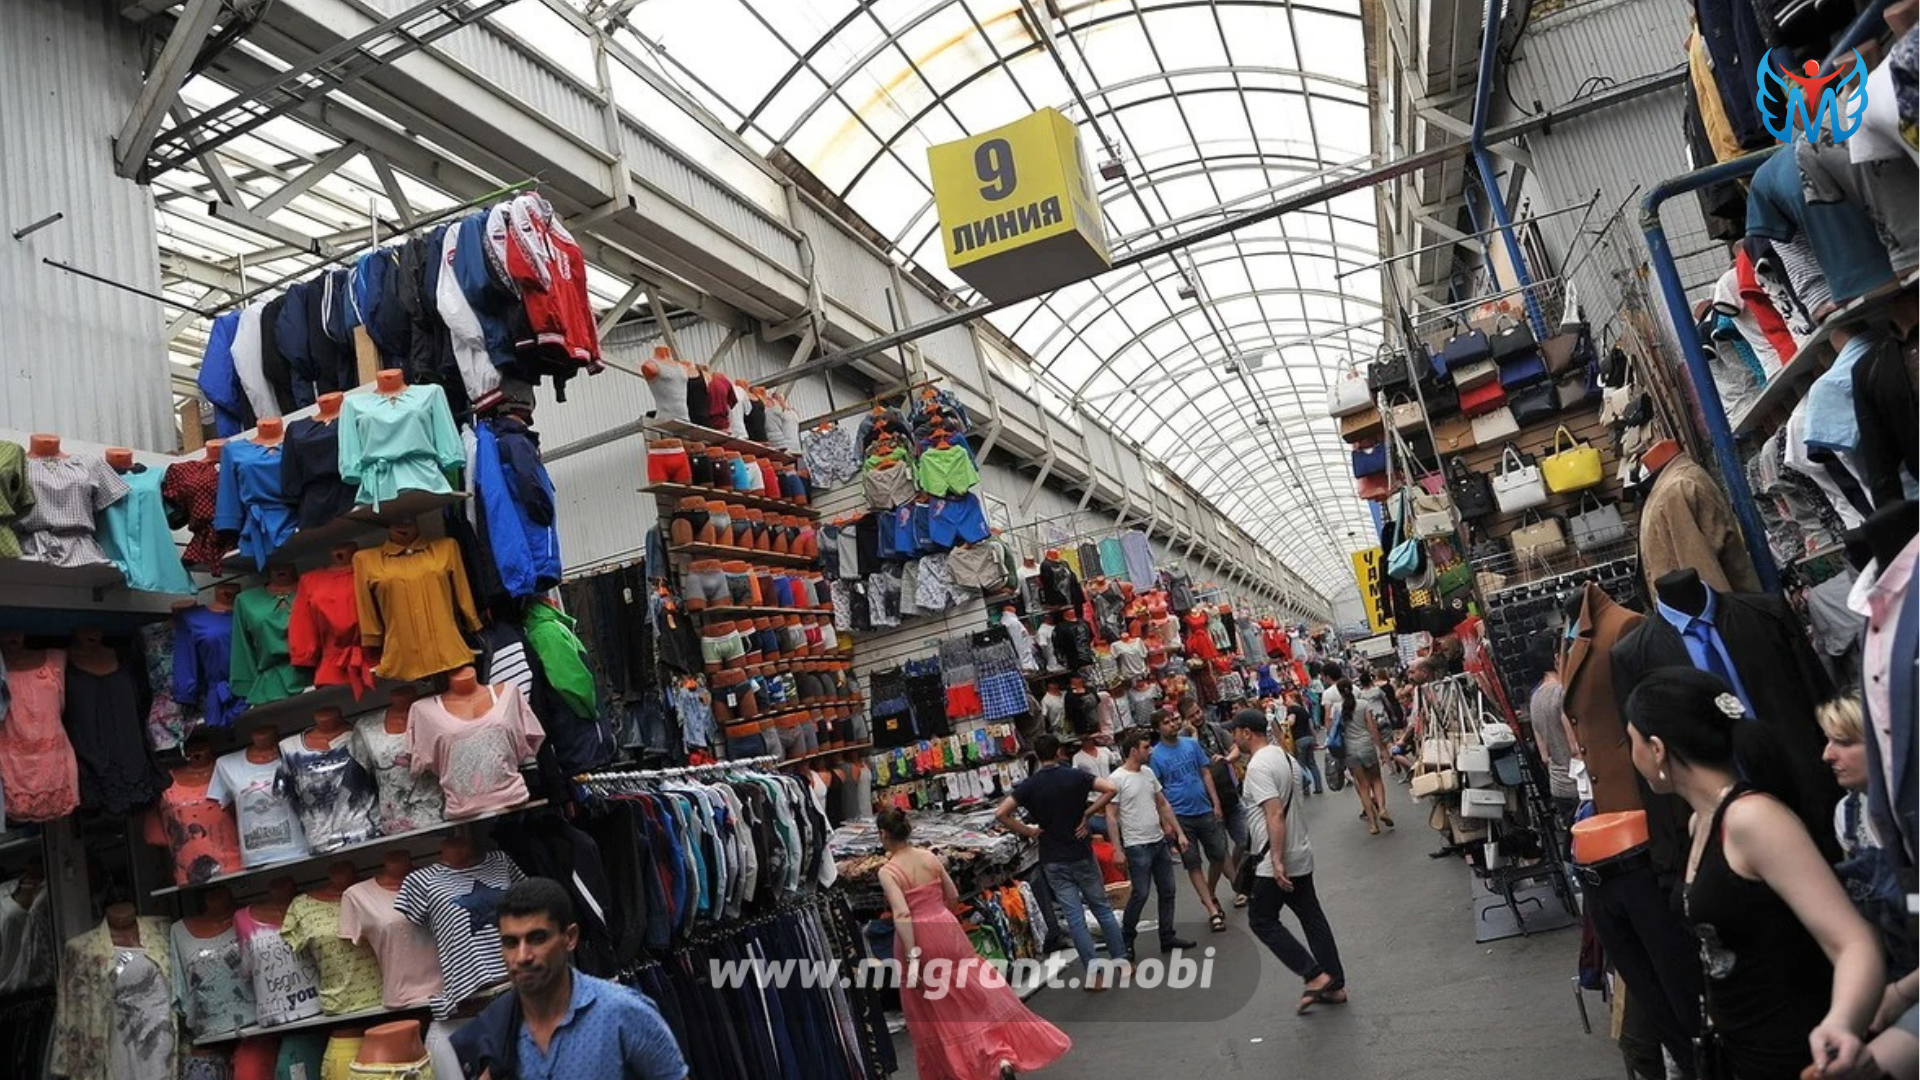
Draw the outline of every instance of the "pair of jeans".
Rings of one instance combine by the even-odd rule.
[[[1324,793],[1326,786],[1325,780],[1320,771],[1317,758],[1315,741],[1311,738],[1305,739],[1296,738],[1296,746],[1295,757],[1315,793]]]
[[[1129,942],[1135,938],[1140,917],[1145,908],[1149,884],[1157,893],[1158,937],[1164,950],[1177,937],[1174,924],[1176,903],[1174,861],[1166,840],[1162,839],[1153,843],[1125,846],[1125,851],[1131,882],[1131,894],[1122,918],[1123,936]]]
[[[1698,943],[1671,902],[1672,889],[1665,887],[1651,864],[1616,872],[1600,881],[1587,883],[1586,904],[1596,934],[1609,960],[1629,988],[1629,1000],[1645,1007],[1645,1021],[1676,1061],[1692,1062],[1692,1038],[1698,1033],[1700,980]]]
[[[1249,929],[1285,965],[1307,982],[1325,973],[1333,980],[1324,988],[1330,991],[1345,988],[1344,974],[1333,933],[1315,891],[1312,874],[1291,877],[1292,891],[1283,890],[1274,878],[1257,877],[1247,910]],[[1306,941],[1304,945],[1280,922],[1280,913],[1290,907],[1299,921]]]
[[[1086,919],[1086,910],[1090,909],[1099,922],[1110,960],[1125,960],[1126,950],[1122,928],[1108,900],[1104,881],[1097,860],[1089,854],[1082,860],[1044,863],[1044,872],[1065,916],[1068,931],[1083,965],[1091,965],[1098,957]]]

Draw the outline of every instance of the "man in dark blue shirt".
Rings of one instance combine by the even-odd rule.
[[[633,989],[575,971],[571,956],[580,936],[569,894],[558,882],[536,876],[513,884],[496,905],[500,944],[513,985],[451,1039],[466,1075],[491,1080],[685,1080],[690,1074],[675,1037],[651,1001]]]
[[[1090,844],[1088,820],[1102,811],[1118,791],[1111,781],[1069,766],[1064,745],[1051,733],[1042,733],[1033,742],[1041,768],[1017,786],[998,808],[997,821],[1009,830],[1026,837],[1038,839],[1041,870],[1066,917],[1071,938],[1088,974],[1083,988],[1092,991],[1107,989],[1106,971],[1095,950],[1084,909],[1091,909],[1099,921],[1109,956],[1107,964],[1124,966],[1126,951],[1122,928],[1109,902],[1102,874]],[[1016,812],[1024,809],[1031,823],[1018,820]]]

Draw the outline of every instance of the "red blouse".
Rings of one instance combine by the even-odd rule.
[[[176,462],[169,466],[163,478],[161,489],[162,498],[185,514],[191,538],[181,555],[185,564],[217,568],[225,546],[217,538],[213,524],[217,500],[218,464],[202,459],[190,459]]]
[[[325,568],[308,572],[299,579],[289,623],[288,640],[291,661],[296,666],[314,669],[313,683],[317,686],[350,685],[357,699],[374,686],[374,678],[363,651],[356,603],[354,569],[350,566]]]

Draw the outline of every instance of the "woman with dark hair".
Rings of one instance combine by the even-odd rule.
[[[1072,1047],[1069,1037],[1027,1009],[997,969],[978,954],[951,909],[958,900],[957,890],[939,857],[911,843],[912,823],[905,811],[890,807],[877,814],[876,823],[887,859],[878,873],[894,919],[896,960],[903,975],[900,990],[907,1031],[914,1045],[917,1074],[924,1080],[1002,1080],[1052,1064]]]
[[[1347,703],[1343,718],[1344,758],[1362,805],[1362,817],[1367,821],[1369,834],[1379,835],[1381,823],[1391,827],[1394,823],[1385,806],[1385,788],[1381,773],[1385,742],[1382,730],[1386,722],[1386,710],[1381,689],[1373,685],[1372,673],[1362,668],[1355,676],[1356,685],[1342,679],[1338,685],[1342,696]]]
[[[1862,1049],[1861,1037],[1880,1002],[1884,982],[1880,946],[1871,928],[1856,913],[1802,821],[1790,809],[1792,794],[1769,779],[1789,775],[1766,727],[1749,719],[1739,700],[1720,677],[1685,667],[1657,670],[1645,678],[1625,704],[1635,766],[1655,792],[1680,795],[1693,810],[1692,841],[1684,888],[1685,916],[1699,943],[1707,1021],[1703,1038],[1714,1041],[1735,1080],[1797,1080],[1805,1076],[1850,1076]]]

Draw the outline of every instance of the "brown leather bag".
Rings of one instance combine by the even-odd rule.
[[[1472,429],[1472,419],[1464,415],[1454,415],[1432,421],[1436,447],[1441,454],[1453,454],[1470,450],[1478,445]]]

